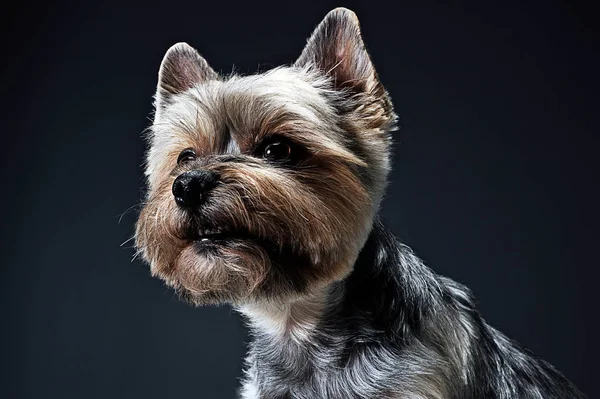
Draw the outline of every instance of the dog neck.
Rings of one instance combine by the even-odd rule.
[[[418,267],[419,281],[412,281],[411,276],[417,272],[414,266],[408,269],[407,265],[422,265],[417,259],[401,259],[414,256],[408,249],[391,236],[379,221],[376,220],[371,233],[356,262],[353,271],[347,278],[313,292],[301,298],[282,303],[270,302],[255,302],[242,305],[237,309],[248,318],[253,334],[259,339],[264,338],[273,342],[305,344],[316,334],[328,334],[338,336],[346,335],[349,329],[357,328],[362,331],[353,331],[355,337],[363,331],[376,334],[394,330],[393,339],[399,339],[397,331],[404,331],[408,328],[418,328],[423,309],[419,300],[425,296],[414,290],[429,289],[432,285],[425,278],[430,277],[433,282],[435,278],[425,266]],[[390,329],[390,323],[402,328]]]
[[[318,325],[330,300],[329,287],[317,291],[307,296],[287,302],[255,302],[242,305],[237,309],[247,317],[255,334],[263,335],[276,340],[290,340],[297,343],[302,343],[309,339],[311,335]]]
[[[381,381],[390,380],[390,385],[402,383],[406,389],[422,393],[411,397],[444,398],[447,386],[462,377],[455,370],[463,370],[461,358],[450,354],[443,360],[438,356],[438,336],[426,337],[432,325],[451,325],[441,320],[433,323],[432,319],[448,313],[439,312],[444,295],[440,292],[440,281],[407,247],[400,243],[377,220],[356,262],[352,271],[345,279],[307,297],[284,305],[247,305],[240,309],[249,319],[253,337],[246,360],[248,367],[242,398],[256,398],[258,386],[266,397],[291,397],[290,392],[304,392],[296,397],[392,397],[381,387]],[[436,369],[423,374],[420,367],[397,369],[398,355],[414,344],[415,339],[432,341],[431,349],[418,342],[413,353],[409,350],[403,362],[410,365],[420,356],[429,356]],[[448,358],[457,364],[450,371],[446,370]],[[429,380],[439,374],[448,379],[441,382]],[[459,347],[460,342],[453,339],[447,350]],[[455,330],[443,327],[440,334]]]

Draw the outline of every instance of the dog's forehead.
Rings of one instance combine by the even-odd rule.
[[[289,68],[278,68],[262,74],[247,76],[235,76],[225,80],[204,82],[179,95],[166,111],[162,123],[178,130],[177,134],[186,134],[205,139],[204,142],[216,143],[222,135],[229,135],[240,140],[251,140],[260,133],[265,133],[265,130],[281,128],[282,125],[298,124],[323,128],[335,118],[335,111],[328,98],[332,93],[327,88],[327,81],[306,71]]]
[[[312,107],[327,106],[326,102],[323,96],[323,91],[325,84],[325,79],[303,70],[288,68],[277,68],[265,73],[248,76],[235,76],[222,82],[222,90],[216,94],[221,95],[224,100],[230,99],[253,100],[261,102],[263,105],[272,101],[275,106],[282,107],[301,105]]]

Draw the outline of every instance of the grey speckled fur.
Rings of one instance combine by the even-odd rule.
[[[472,297],[467,288],[447,278],[436,275],[417,258],[409,248],[400,243],[377,221],[352,273],[346,280],[332,286],[327,293],[326,307],[317,325],[305,342],[275,338],[256,329],[248,359],[248,370],[244,397],[313,399],[318,398],[439,398],[452,399],[487,398],[584,398],[574,386],[549,364],[538,358],[485,323],[475,308]]]

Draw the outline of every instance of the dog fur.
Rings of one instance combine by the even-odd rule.
[[[486,324],[476,309],[470,292],[462,285],[433,273],[409,248],[398,242],[380,222],[377,213],[389,173],[391,137],[396,118],[389,95],[379,80],[362,40],[356,14],[341,7],[330,12],[314,32],[296,63],[253,76],[219,76],[193,48],[181,43],[169,49],[161,65],[155,103],[155,118],[148,135],[149,147],[145,168],[149,190],[136,227],[136,247],[153,272],[193,305],[229,303],[247,317],[253,335],[241,397],[248,399],[319,398],[500,398],[580,398],[584,396],[554,368]],[[202,192],[203,203],[191,209],[174,200],[174,182],[182,176],[201,169],[215,178],[215,186]],[[286,150],[279,159],[267,155],[270,144]]]

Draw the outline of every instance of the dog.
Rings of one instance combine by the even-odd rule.
[[[219,76],[195,50],[183,42],[169,48],[160,66],[153,124],[148,131],[149,148],[145,166],[148,190],[136,227],[136,247],[152,271],[185,300],[195,305],[230,304],[247,318],[253,336],[240,395],[244,399],[387,398],[421,399],[516,398],[581,398],[585,397],[557,370],[484,322],[467,287],[434,273],[406,246],[400,243],[381,222],[377,215],[390,168],[391,132],[395,130],[397,118],[388,93],[380,81],[364,45],[355,13],[340,7],[330,12],[315,30],[295,63],[252,76]]]

